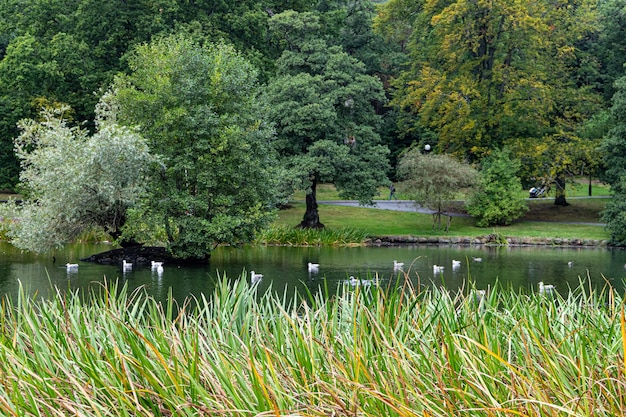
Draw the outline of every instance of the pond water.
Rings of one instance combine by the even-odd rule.
[[[86,244],[70,245],[54,254],[56,262],[50,254],[40,255],[22,252],[5,242],[0,242],[0,296],[9,295],[15,299],[21,282],[27,292],[48,298],[52,292],[52,284],[60,288],[68,288],[85,292],[106,280],[111,281],[119,278],[132,289],[143,285],[156,300],[165,301],[170,288],[175,299],[181,301],[191,295],[211,294],[215,279],[225,274],[229,278],[236,279],[245,271],[249,283],[251,270],[264,275],[258,284],[262,291],[271,286],[277,293],[301,291],[307,288],[315,292],[325,283],[331,293],[351,276],[369,280],[377,277],[383,285],[399,275],[393,268],[394,260],[404,263],[404,268],[416,285],[443,285],[453,290],[473,282],[477,288],[486,288],[498,281],[515,290],[522,288],[528,291],[536,290],[539,281],[555,285],[558,291],[567,292],[568,287],[576,287],[581,279],[590,280],[595,286],[602,286],[607,281],[622,292],[626,275],[626,250],[599,248],[580,248],[449,246],[358,247],[346,248],[290,247],[273,247],[217,248],[208,266],[182,267],[173,264],[165,265],[161,275],[148,267],[134,267],[131,271],[123,272],[121,266],[110,266],[81,262],[81,258],[111,249],[107,244]],[[79,263],[79,270],[68,272],[65,266],[66,262]],[[319,263],[319,271],[308,272],[308,262]],[[444,266],[443,271],[434,273],[433,265]],[[452,260],[460,261],[460,265],[454,269]]]

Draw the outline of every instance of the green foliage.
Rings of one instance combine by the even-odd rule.
[[[480,175],[479,189],[467,203],[467,210],[476,220],[477,226],[482,227],[497,225],[508,225],[523,215],[528,209],[525,200],[518,197],[519,191],[522,187],[521,182],[517,175],[520,168],[520,161],[511,159],[509,150],[495,150],[491,156],[483,160]]]
[[[602,219],[606,224],[606,228],[610,234],[610,243],[617,246],[626,246],[626,177],[624,177],[619,184],[612,184],[612,188],[614,191],[614,197],[607,203],[602,215]]]
[[[626,75],[616,82],[616,92],[613,98],[613,104],[611,111],[615,124],[603,141],[602,146],[604,153],[604,161],[606,169],[602,178],[610,184],[613,195],[613,199],[607,205],[603,214],[603,218],[611,235],[611,243],[626,247],[626,155],[624,151],[626,147]]]
[[[148,150],[145,140],[136,132],[115,123],[115,113],[102,101],[98,109],[97,132],[91,136],[84,130],[70,126],[60,117],[68,108],[42,110],[42,121],[26,120],[20,122],[21,134],[15,141],[16,153],[23,165],[20,177],[25,200],[12,217],[20,220],[10,224],[9,235],[15,245],[23,249],[42,252],[62,245],[97,227],[109,233],[115,238],[120,237],[126,218],[126,210],[139,202],[144,194],[147,170],[154,160]]]
[[[270,117],[276,125],[277,137],[276,146],[283,159],[283,163],[292,169],[300,182],[300,188],[307,191],[309,203],[315,202],[315,185],[320,182],[334,183],[344,198],[354,198],[367,204],[377,192],[377,186],[384,182],[388,164],[387,160],[388,150],[381,144],[377,130],[380,125],[380,119],[371,103],[385,101],[381,83],[378,79],[367,74],[364,64],[344,52],[340,46],[329,45],[319,33],[320,17],[312,13],[298,13],[291,11],[274,16],[271,21],[272,32],[287,48],[277,62],[278,74],[268,85],[269,109]],[[316,217],[310,226],[315,228],[320,224]],[[315,208],[310,204],[307,208],[307,214]]]
[[[611,110],[614,126],[605,137],[602,145],[602,149],[604,157],[605,171],[602,176],[603,180],[612,185],[618,185],[626,172],[626,157],[623,151],[626,147],[626,76],[622,76],[615,84],[617,90],[613,97],[613,105]]]
[[[592,53],[593,59],[601,64],[594,80],[597,84],[596,89],[600,90],[604,98],[605,102],[609,103],[616,90],[615,81],[623,75],[626,58],[624,51],[626,51],[626,0],[605,0],[598,2],[600,33],[597,38],[590,38],[594,41],[589,47]]]
[[[117,72],[127,70],[126,54],[136,45],[161,35],[177,32],[188,33],[199,41],[207,39],[232,43],[261,70],[264,82],[274,71],[274,61],[281,53],[276,44],[269,41],[268,24],[271,15],[290,9],[303,11],[312,9],[315,2],[311,0],[281,0],[268,2],[252,0],[226,1],[197,1],[163,0],[111,2],[94,0],[57,0],[35,1],[5,0],[0,3],[0,189],[14,189],[18,178],[19,164],[12,151],[12,139],[18,135],[16,124],[22,118],[35,118],[41,109],[32,105],[35,99],[43,98],[68,104],[76,111],[78,120],[93,131],[94,107],[98,99],[94,92],[109,85]]]
[[[168,249],[178,258],[206,259],[215,245],[223,243],[241,243],[253,240],[254,234],[274,218],[273,210],[278,203],[282,170],[277,165],[270,143],[273,131],[266,120],[267,108],[258,93],[256,70],[231,47],[222,44],[201,46],[186,36],[171,36],[138,46],[129,58],[132,74],[117,79],[114,100],[119,107],[119,119],[125,124],[138,126],[150,144],[152,150],[161,157],[162,165],[154,171],[147,198],[143,202],[141,212],[145,223],[154,225],[155,230],[165,225]]]
[[[393,0],[383,5],[379,25],[399,21],[396,29],[380,28],[389,38],[406,43],[410,58],[410,65],[395,82],[394,104],[402,111],[399,123],[410,132],[420,135],[430,131],[436,133],[437,150],[475,161],[487,156],[490,150],[519,141],[523,150],[541,145],[544,137],[575,137],[576,127],[599,109],[600,98],[581,79],[587,74],[581,67],[584,56],[575,47],[576,42],[597,32],[597,12],[594,1],[582,1],[568,7],[555,7],[551,1],[530,2],[517,0],[476,1],[432,0],[419,1]],[[568,167],[559,167],[556,171],[563,171]]]

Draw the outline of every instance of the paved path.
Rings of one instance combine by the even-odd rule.
[[[384,210],[388,210],[408,212],[416,212],[428,214],[433,214],[435,211],[421,206],[411,200],[374,200],[374,206],[361,206],[364,207],[370,207]],[[318,201],[319,204],[349,206],[358,207],[360,206],[358,202],[353,200],[331,200],[327,201]],[[456,213],[451,213],[452,216],[464,217],[468,217],[468,214]]]

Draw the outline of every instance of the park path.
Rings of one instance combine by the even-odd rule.
[[[332,205],[359,207],[374,208],[378,209],[408,212],[417,212],[427,214],[433,214],[435,211],[421,206],[414,201],[410,200],[373,200],[375,206],[360,206],[357,200],[327,200],[325,201],[318,201],[319,204]],[[451,213],[452,216],[465,217],[470,217],[466,214],[460,213]]]

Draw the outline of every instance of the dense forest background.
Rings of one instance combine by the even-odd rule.
[[[3,0],[0,4],[0,189],[15,190],[19,176],[19,163],[14,154],[13,139],[18,136],[17,123],[22,118],[36,118],[42,107],[69,104],[73,122],[92,128],[95,105],[116,74],[129,72],[128,53],[136,46],[160,36],[183,33],[199,42],[228,42],[259,70],[261,83],[276,87],[276,78],[285,75],[277,63],[286,50],[308,51],[307,46],[323,40],[325,48],[314,53],[337,53],[337,48],[364,65],[364,73],[380,79],[385,95],[371,100],[371,105],[382,121],[376,125],[377,133],[390,151],[391,168],[386,174],[393,178],[397,155],[409,146],[430,146],[438,153],[448,153],[466,162],[479,162],[497,148],[508,147],[521,162],[524,185],[543,177],[563,186],[570,175],[598,176],[604,169],[602,140],[617,122],[610,110],[618,79],[623,76],[626,59],[626,0],[541,0],[533,3],[520,0],[393,0],[387,1],[349,0],[246,0],[234,1],[212,0],[186,1],[174,0],[102,1],[86,0]],[[286,11],[317,18],[313,37],[300,23],[286,22]]]

